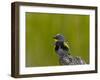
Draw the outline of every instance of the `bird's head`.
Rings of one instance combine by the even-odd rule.
[[[55,40],[56,41],[60,41],[64,42],[64,36],[60,34],[58,34],[53,37]]]

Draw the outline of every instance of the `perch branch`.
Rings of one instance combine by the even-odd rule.
[[[77,57],[70,56],[72,55],[66,55],[68,56],[60,57],[59,60],[59,64],[64,65],[76,65],[81,64],[79,65],[83,64],[86,64],[85,61],[81,59],[82,58],[77,56]]]

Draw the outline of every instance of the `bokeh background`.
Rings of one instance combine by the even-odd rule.
[[[59,65],[59,59],[57,55],[54,50],[54,43],[53,36],[54,36],[59,33],[60,34],[64,35],[66,42],[67,40],[70,48],[71,54],[71,55],[76,56],[80,56],[88,65],[89,63],[89,15],[85,15],[67,14],[60,14],[42,13],[38,13],[26,12],[26,67],[49,66],[55,66]]]

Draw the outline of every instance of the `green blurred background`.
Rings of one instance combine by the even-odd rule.
[[[36,13],[26,12],[26,67],[47,66],[55,66],[59,65],[59,59],[57,55],[54,50],[54,43],[53,36],[54,36],[59,33],[63,35],[68,42],[70,47],[71,53],[74,56],[80,56],[88,65],[89,63],[89,15],[84,15],[64,14],[60,14],[42,13]]]

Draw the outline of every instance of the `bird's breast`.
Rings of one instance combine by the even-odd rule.
[[[66,51],[62,50],[64,49],[59,48],[56,52],[59,56],[60,57],[66,56]]]

